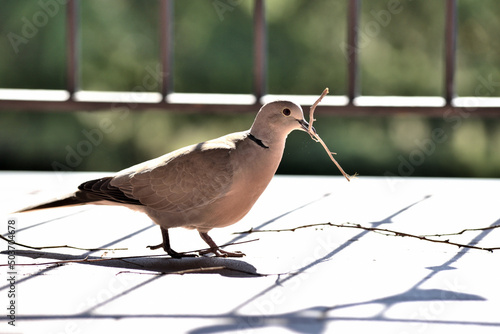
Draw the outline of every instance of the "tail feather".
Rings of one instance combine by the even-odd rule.
[[[29,207],[20,210],[13,213],[19,213],[37,210],[67,206],[81,205],[96,202],[105,201],[113,203],[129,204],[138,205],[142,205],[140,201],[134,198],[129,197],[120,189],[110,184],[112,177],[107,177],[99,179],[93,180],[85,182],[79,186],[79,190],[65,197]]]
[[[22,209],[13,213],[20,213],[32,211],[58,207],[69,206],[81,205],[95,201],[95,199],[85,198],[81,198],[84,196],[78,196],[78,198],[75,193],[64,198],[60,199],[53,200],[45,203],[39,204]]]

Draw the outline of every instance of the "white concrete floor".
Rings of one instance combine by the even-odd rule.
[[[16,327],[10,326],[4,316],[0,325],[0,333],[134,333],[147,331],[179,333],[500,333],[500,251],[489,252],[434,243],[423,240],[383,235],[360,229],[324,226],[300,229],[293,232],[232,233],[252,229],[283,229],[312,224],[333,223],[338,224],[353,223],[368,227],[378,227],[417,235],[456,232],[466,228],[481,228],[500,224],[500,181],[487,179],[359,178],[349,183],[341,177],[307,177],[277,176],[252,210],[242,221],[228,228],[212,231],[211,235],[217,243],[254,240],[247,243],[229,246],[227,250],[240,250],[248,255],[242,258],[200,258],[170,259],[160,250],[151,251],[145,246],[161,242],[160,230],[145,216],[123,208],[90,206],[49,210],[13,215],[8,213],[24,206],[68,192],[83,181],[102,175],[98,173],[45,173],[1,172],[0,177],[1,222],[0,233],[5,236],[9,219],[16,219],[16,242],[33,246],[68,245],[85,248],[126,248],[126,250],[87,251],[64,248],[36,250],[16,246]],[[500,228],[467,232],[442,239],[484,247],[500,247]],[[195,231],[177,229],[171,231],[172,247],[179,252],[207,247]],[[7,295],[11,285],[3,278],[0,284],[0,307],[5,311],[11,300]],[[9,269],[3,265],[0,269],[2,277],[9,277]],[[2,265],[7,263],[8,255],[4,251],[0,256]],[[53,263],[87,258],[87,262]],[[7,243],[1,240],[2,250],[7,250]]]

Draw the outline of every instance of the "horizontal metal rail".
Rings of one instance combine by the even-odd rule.
[[[289,99],[305,106],[311,106],[318,96],[296,95],[271,95],[266,91],[267,71],[267,35],[264,0],[255,0],[253,29],[254,33],[253,93],[249,94],[206,94],[173,92],[173,76],[163,76],[159,92],[120,92],[86,91],[79,90],[79,4],[80,0],[68,0],[66,10],[66,90],[4,89],[0,89],[0,110],[64,111],[87,110],[113,110],[126,108],[130,110],[159,109],[170,111],[223,113],[236,112],[253,112],[266,102],[278,99]],[[445,47],[444,64],[444,96],[427,97],[423,96],[408,97],[400,96],[359,96],[358,32],[361,0],[347,0],[348,4],[347,17],[347,34],[346,38],[349,50],[347,62],[347,96],[326,96],[318,108],[323,113],[345,115],[380,115],[406,112],[433,116],[462,115],[500,116],[500,98],[490,97],[457,97],[455,90],[456,27],[457,15],[456,0],[446,0],[444,41]],[[163,73],[172,73],[174,68],[173,37],[173,0],[161,0],[159,16],[161,54],[160,61]]]
[[[69,100],[69,91],[55,90],[40,90],[0,89],[0,105],[2,109],[15,110],[50,111],[85,110],[91,111],[100,110],[131,110],[158,109],[198,113],[235,113],[256,112],[262,104],[275,100],[291,100],[304,106],[311,106],[318,96],[308,95],[264,95],[258,100],[253,94],[208,94],[186,93],[169,93],[164,101],[160,93],[106,92],[79,91]],[[350,115],[384,115],[402,113],[409,113],[433,116],[465,115],[492,116],[500,116],[500,97],[457,97],[453,99],[451,105],[447,104],[445,99],[441,97],[370,96],[360,96],[351,101],[347,96],[325,96],[317,110],[327,114]],[[25,96],[31,97],[28,101]]]

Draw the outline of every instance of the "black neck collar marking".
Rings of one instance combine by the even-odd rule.
[[[270,148],[264,144],[261,140],[257,138],[253,135],[250,133],[249,132],[248,138],[249,138],[257,144],[263,148],[268,149]]]

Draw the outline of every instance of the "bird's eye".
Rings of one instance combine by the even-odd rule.
[[[290,116],[291,112],[290,109],[286,108],[282,110],[283,115],[286,116]]]

